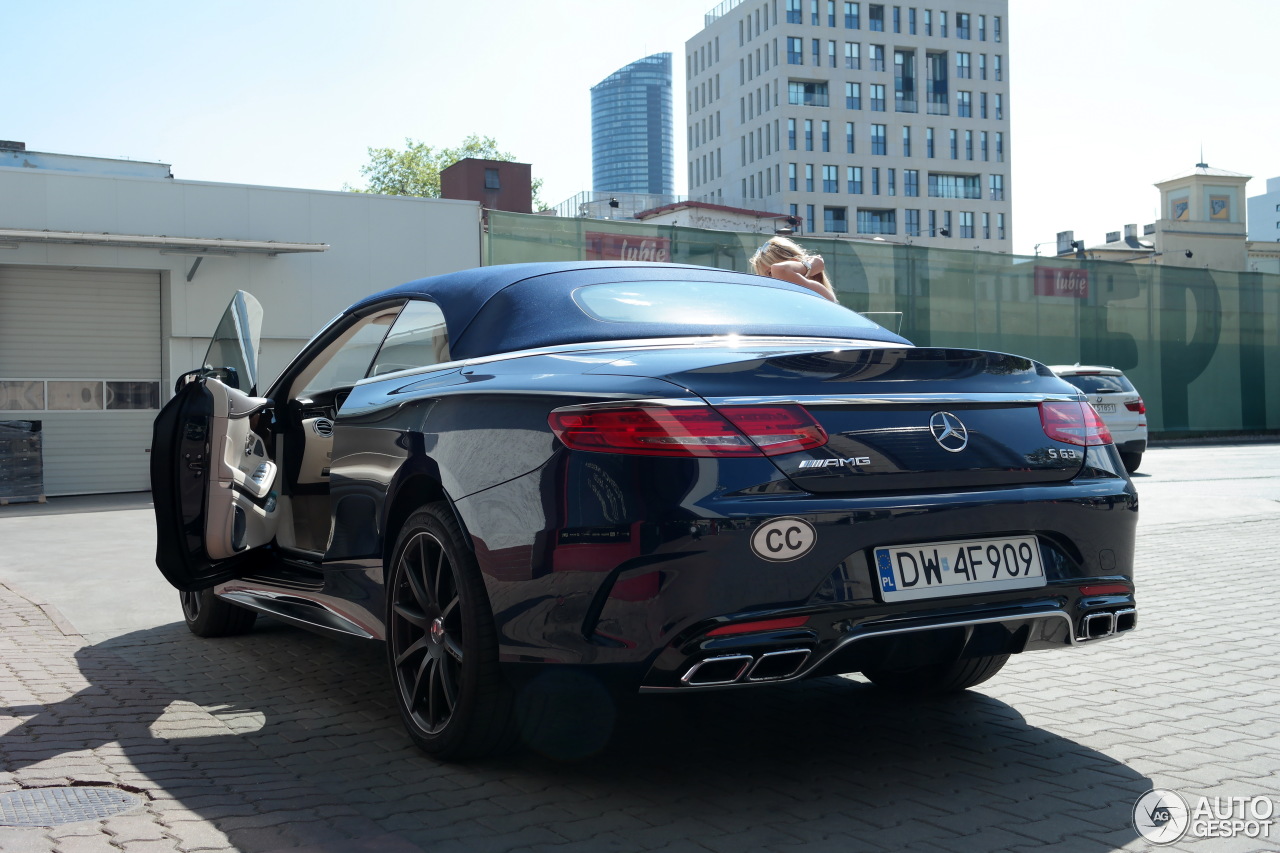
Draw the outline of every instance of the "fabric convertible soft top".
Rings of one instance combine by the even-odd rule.
[[[422,298],[438,303],[446,319],[452,358],[463,359],[533,348],[583,342],[716,334],[768,335],[849,338],[910,345],[907,340],[881,327],[859,328],[853,336],[848,326],[793,325],[780,318],[778,323],[713,326],[704,324],[606,322],[589,317],[572,298],[573,290],[589,284],[637,281],[698,281],[734,283],[810,293],[800,286],[764,277],[713,268],[674,264],[607,261],[515,264],[484,267],[420,279],[365,298],[348,309],[351,313],[397,297]]]

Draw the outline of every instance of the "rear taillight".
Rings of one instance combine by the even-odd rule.
[[[1077,402],[1044,402],[1039,404],[1039,412],[1044,432],[1049,438],[1066,443],[1083,446],[1098,446],[1112,443],[1112,436],[1107,428],[1091,405]]]
[[[1124,403],[1126,409],[1141,415],[1146,413],[1146,407],[1144,402],[1140,397],[1138,399]]]
[[[550,427],[567,447],[578,450],[659,456],[696,457],[773,456],[822,446],[829,440],[826,432],[803,407],[795,405],[722,407],[698,406],[677,407],[635,406],[567,408],[554,411],[548,417]]]

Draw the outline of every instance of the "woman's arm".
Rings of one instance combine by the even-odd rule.
[[[783,261],[769,266],[769,276],[775,279],[786,281],[800,285],[833,302],[837,301],[834,293],[820,282],[806,277],[805,272],[820,273],[823,268],[821,259],[815,259],[812,264],[812,269],[808,271],[802,262],[794,260]]]

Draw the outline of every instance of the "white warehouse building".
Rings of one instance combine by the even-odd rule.
[[[148,490],[151,426],[158,409],[171,395],[176,377],[200,364],[213,328],[234,292],[243,288],[263,304],[262,389],[325,321],[362,296],[414,279],[480,265],[479,203],[470,202],[174,180],[168,165],[31,152],[20,143],[0,142],[0,422],[39,421],[42,427],[44,494],[61,495]]]

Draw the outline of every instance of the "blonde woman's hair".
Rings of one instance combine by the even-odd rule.
[[[752,269],[758,275],[769,275],[770,267],[775,264],[792,260],[803,262],[819,257],[806,251],[797,243],[785,237],[775,235],[764,242],[748,261]],[[826,272],[825,263],[819,278],[814,279],[829,289],[833,289]]]

